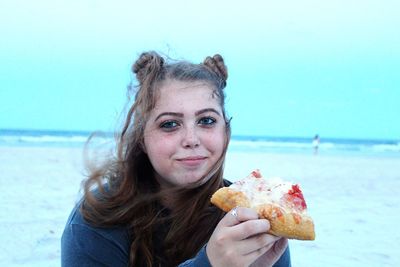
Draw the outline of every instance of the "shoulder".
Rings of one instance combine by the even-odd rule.
[[[89,263],[94,260],[101,263],[106,264],[112,263],[115,266],[121,266],[114,264],[120,262],[122,267],[126,265],[129,259],[130,241],[129,235],[127,229],[120,227],[114,227],[106,228],[94,227],[85,221],[80,211],[80,203],[78,203],[72,211],[65,227],[61,240],[62,260],[63,266],[77,266],[80,264]]]

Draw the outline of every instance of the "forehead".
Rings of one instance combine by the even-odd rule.
[[[183,107],[188,108],[192,107],[193,109],[200,108],[204,108],[205,105],[215,107],[219,106],[219,100],[214,92],[215,90],[213,86],[206,82],[200,81],[190,82],[186,82],[174,80],[167,80],[160,86],[157,95],[155,109],[172,108],[179,109],[177,108]]]

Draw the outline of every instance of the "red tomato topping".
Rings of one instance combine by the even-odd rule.
[[[302,192],[300,189],[298,184],[294,184],[296,185],[292,185],[292,189],[288,191],[288,200],[293,203],[295,207],[301,210],[303,210],[307,208],[306,203],[303,196]]]

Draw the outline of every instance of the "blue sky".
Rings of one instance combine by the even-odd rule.
[[[248,1],[243,2],[202,0],[192,4],[188,1],[16,1],[0,1],[0,129],[106,130],[111,131],[118,128],[121,111],[126,101],[126,86],[131,79],[130,66],[142,51],[155,50],[173,57],[199,62],[206,56],[218,53],[224,56],[229,69],[228,85],[226,89],[228,113],[233,117],[233,135],[297,136],[306,137],[319,133],[323,137],[400,139],[400,30],[399,1]]]

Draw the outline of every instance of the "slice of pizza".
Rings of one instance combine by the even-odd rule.
[[[284,181],[280,178],[274,178],[264,179],[259,170],[255,170],[247,177],[241,180],[235,182],[228,187],[221,188],[212,195],[211,200],[212,203],[226,212],[238,206],[252,208],[256,210],[260,218],[264,218],[269,220],[271,227],[268,233],[278,236],[286,237],[290,239],[309,240],[315,240],[314,222],[307,212],[307,206],[302,193],[298,184],[294,184],[290,182]]]

